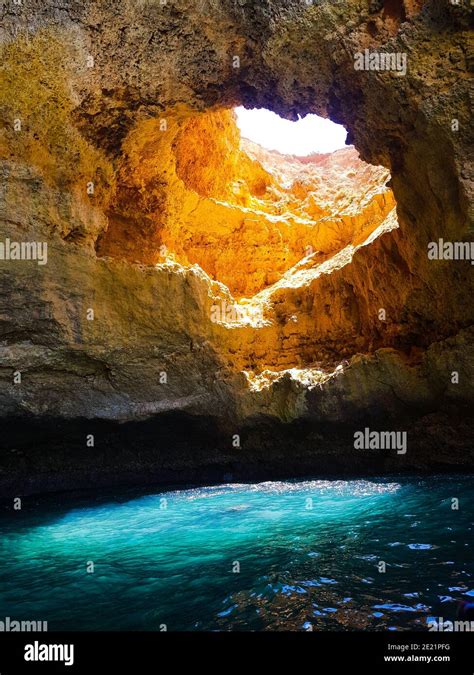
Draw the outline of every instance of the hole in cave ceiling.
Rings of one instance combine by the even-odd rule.
[[[224,284],[237,299],[252,297],[280,282],[290,284],[304,272],[329,261],[347,247],[361,245],[382,226],[395,207],[394,197],[387,185],[389,174],[387,169],[364,163],[353,146],[345,146],[346,129],[312,114],[296,122],[289,122],[266,110],[247,111],[239,108],[169,115],[167,129],[163,131],[158,120],[146,120],[133,131],[126,143],[116,195],[109,212],[109,228],[97,247],[98,254],[118,257],[141,263],[158,264],[171,260],[183,265],[199,265],[211,278]],[[387,229],[393,229],[393,217]]]
[[[275,150],[283,154],[293,155],[302,157],[317,153],[328,153],[346,147],[347,130],[342,126],[313,114],[309,114],[297,121],[290,121],[282,118],[272,111],[265,109],[247,109],[243,107],[237,107],[235,111],[237,118],[237,125],[243,137],[269,150]]]

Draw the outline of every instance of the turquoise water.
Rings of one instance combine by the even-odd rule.
[[[0,618],[47,620],[50,630],[158,630],[166,624],[168,630],[322,630],[381,630],[426,629],[426,619],[431,616],[454,619],[459,600],[474,600],[472,477],[441,476],[353,480],[313,480],[239,484],[176,490],[152,494],[124,493],[114,497],[87,495],[74,502],[57,498],[35,505],[26,503],[22,511],[4,513],[1,519],[0,562]],[[378,572],[378,561],[386,562],[386,573]],[[459,510],[452,510],[452,498],[459,498]],[[89,574],[87,566],[92,561],[94,571]]]

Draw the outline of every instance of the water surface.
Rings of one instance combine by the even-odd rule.
[[[221,485],[148,494],[126,493],[110,497],[90,494],[75,503],[59,497],[2,516],[0,524],[0,618],[48,620],[50,630],[174,630],[402,630],[412,628],[426,630],[427,619],[432,616],[454,619],[459,601],[474,600],[472,520],[473,516],[472,477],[438,476],[351,480],[313,480]],[[459,510],[452,510],[453,497],[459,499]],[[387,565],[385,573],[378,572],[381,560]]]

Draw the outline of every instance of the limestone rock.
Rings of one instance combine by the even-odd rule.
[[[470,134],[468,8],[434,1],[314,2],[206,0],[69,2],[32,0],[3,12],[0,27],[0,156],[1,162],[0,241],[48,242],[48,262],[43,266],[32,260],[0,260],[0,414],[3,418],[130,421],[162,418],[171,413],[216,420],[226,430],[245,428],[262,442],[265,424],[308,424],[315,434],[326,424],[358,425],[364,419],[418,420],[420,446],[435,445],[439,420],[468,437],[470,430],[446,411],[456,407],[461,417],[473,406],[473,270],[469,261],[428,260],[427,244],[440,239],[471,242],[474,175],[468,157]],[[352,146],[330,155],[295,158],[269,152],[239,138],[232,107],[267,107],[290,119],[312,112],[346,125]],[[365,50],[405,54],[407,73],[355,70],[354,57]]]

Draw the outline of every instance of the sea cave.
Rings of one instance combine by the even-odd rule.
[[[0,146],[2,173],[0,188],[0,488],[7,539],[15,551],[20,544],[11,519],[19,502],[27,525],[38,507],[67,556],[87,537],[93,558],[122,551],[121,518],[138,526],[131,503],[153,523],[163,498],[176,504],[165,555],[154,538],[144,550],[144,568],[157,558],[170,578],[168,591],[160,587],[164,615],[153,614],[141,596],[132,615],[120,604],[117,584],[105,603],[103,624],[84,606],[70,618],[60,591],[51,603],[41,598],[42,617],[73,630],[158,630],[169,621],[179,630],[394,630],[394,607],[406,607],[411,586],[400,580],[395,600],[384,585],[371,608],[361,580],[377,573],[356,576],[357,606],[338,594],[339,575],[351,574],[342,562],[330,570],[326,552],[310,546],[299,563],[299,575],[309,574],[306,563],[326,560],[317,577],[283,582],[279,559],[257,565],[252,601],[245,586],[219,587],[208,603],[191,602],[192,614],[170,604],[169,595],[180,595],[171,570],[179,548],[170,533],[181,526],[185,543],[206,558],[192,528],[223,527],[206,533],[213,548],[223,546],[229,570],[236,554],[222,538],[233,518],[278,539],[288,530],[304,538],[332,523],[332,542],[364,557],[352,541],[367,520],[364,503],[382,514],[377,537],[403,541],[407,555],[431,555],[429,545],[403,536],[401,493],[427,515],[427,534],[438,548],[435,494],[441,502],[467,493],[474,462],[474,319],[472,175],[467,4],[420,0],[355,1],[209,0],[42,2],[9,3],[0,21]],[[416,630],[435,609],[430,595],[399,625]],[[40,526],[31,532],[32,555],[42,558],[54,546]],[[195,498],[207,509],[209,495],[223,506],[202,523],[190,506]],[[283,525],[271,526],[271,485],[282,500]],[[99,549],[101,527],[113,528],[117,549]],[[28,569],[27,557],[11,572],[14,595]],[[469,593],[468,571],[456,537],[457,564],[466,574],[458,594]],[[112,503],[106,525],[84,507]],[[307,593],[323,595],[308,615]],[[466,510],[457,525],[461,539],[469,523]],[[332,509],[344,524],[337,536]],[[270,518],[260,524],[252,508]],[[436,550],[436,564],[448,564]],[[103,572],[113,586],[112,570]]]

